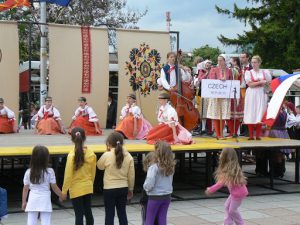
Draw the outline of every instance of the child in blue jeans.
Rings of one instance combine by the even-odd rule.
[[[171,195],[173,191],[173,187],[172,185],[176,162],[175,162],[173,153],[172,153],[170,145],[164,142],[160,141],[155,144],[155,150],[153,160],[153,164],[148,168],[147,175],[146,179],[143,186],[148,196],[147,210],[146,215],[146,225],[153,225],[156,217],[159,225],[167,225],[167,213],[171,200]]]

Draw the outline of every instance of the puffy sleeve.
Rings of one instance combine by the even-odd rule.
[[[168,123],[170,124],[175,123],[175,125],[178,125],[178,116],[176,110],[174,108],[170,107],[167,112]]]
[[[74,117],[73,115],[72,120],[75,120],[77,116],[78,117],[80,113],[80,107],[79,107],[75,110]]]
[[[181,68],[182,80],[182,81],[187,82],[191,80],[191,74],[188,72],[182,69]]]
[[[8,117],[10,119],[15,119],[15,113],[13,111],[6,107],[7,118]]]
[[[60,115],[60,113],[57,108],[53,107],[53,117],[57,120],[61,120]]]
[[[272,76],[269,70],[264,70],[265,74],[266,81],[268,82],[272,80]]]
[[[245,74],[245,78],[246,84],[248,84],[252,81],[251,76],[251,75],[250,71],[246,71]]]
[[[43,110],[44,110],[44,106],[42,106],[39,110],[37,114],[38,115],[37,120],[40,119],[42,119],[44,117]]]
[[[89,116],[89,121],[92,122],[98,122],[99,120],[97,117],[96,113],[94,111],[91,107],[88,107],[87,111]]]
[[[121,110],[121,114],[120,119],[122,120],[125,116],[126,118],[127,112],[127,106],[124,106]]]
[[[169,90],[171,88],[169,84],[166,79],[166,75],[163,68],[161,70],[161,75],[160,80],[161,84],[165,89]]]
[[[136,106],[132,107],[131,111],[132,109],[132,113],[134,117],[134,118],[138,118],[138,120],[141,116],[141,109],[137,106]]]

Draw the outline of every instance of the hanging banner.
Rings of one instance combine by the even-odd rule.
[[[6,104],[10,109],[14,111],[15,115],[18,116],[19,106],[19,46],[18,27],[16,22],[0,21],[0,98],[4,98]]]
[[[99,28],[95,28],[83,29],[79,26],[72,26],[49,24],[49,94],[53,99],[54,105],[60,110],[65,127],[70,125],[71,119],[78,104],[77,99],[81,96],[86,97],[89,105],[94,109],[100,121],[101,127],[105,127],[107,110],[106,106],[109,86],[109,59],[108,34],[107,29]],[[84,42],[88,47],[83,49],[83,35],[82,30],[86,38]],[[87,71],[85,72],[83,80],[83,71]],[[82,94],[83,90],[87,92]],[[83,81],[85,82],[83,86]]]
[[[160,71],[164,63],[166,63],[166,54],[171,50],[170,41],[170,36],[168,32],[145,31],[139,30],[131,30],[117,29],[117,42],[119,69],[118,84],[118,119],[122,108],[126,103],[126,96],[130,93],[135,93],[137,97],[137,104],[142,110],[142,112],[146,119],[153,125],[157,125],[157,111],[158,103],[157,99],[159,92],[157,89],[157,80],[160,76]]]

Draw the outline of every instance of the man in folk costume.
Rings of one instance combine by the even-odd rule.
[[[168,91],[177,91],[177,87],[176,87],[178,84],[177,77],[178,69],[178,65],[174,64],[176,63],[176,54],[173,52],[169,52],[167,55],[167,59],[168,63],[161,69],[161,76],[159,82],[164,89]],[[180,70],[182,77],[182,81],[185,82],[190,82],[192,78],[190,73],[186,72],[186,68],[184,68],[181,64],[180,66]]]
[[[50,97],[46,97],[45,101],[45,105],[42,106],[39,110],[37,114],[36,123],[36,127],[38,134],[45,135],[50,135],[62,133],[63,135],[65,132],[60,116],[60,113],[57,108],[52,105],[52,98]]]
[[[10,133],[14,133],[18,132],[18,127],[16,121],[14,112],[4,105],[4,99],[2,98],[0,98],[0,133],[5,133],[3,134]]]
[[[122,108],[121,112],[120,121],[116,129],[116,131],[122,133],[126,138],[131,139],[144,139],[152,127],[150,123],[144,118],[141,112],[141,108],[136,105],[136,95],[134,94],[129,94],[127,97],[127,104]]]
[[[155,144],[158,140],[164,141],[170,144],[192,144],[192,137],[191,133],[179,124],[176,110],[169,104],[170,97],[168,93],[162,92],[159,96],[159,102],[160,106],[157,117],[159,124],[151,129],[148,134],[146,138],[148,144]]]
[[[70,134],[74,127],[80,127],[85,130],[86,135],[102,135],[102,131],[99,124],[99,120],[96,114],[92,108],[93,107],[91,107],[87,105],[87,101],[85,97],[81,97],[78,99],[79,105],[80,106],[76,109],[75,114],[72,118],[72,124],[70,125],[69,132]]]

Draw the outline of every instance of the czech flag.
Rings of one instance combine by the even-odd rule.
[[[71,0],[40,0],[42,1],[46,1],[47,3],[60,5],[63,6],[68,6]]]
[[[295,73],[297,74],[290,74],[278,77],[278,78],[272,80],[270,84],[273,94],[273,95],[268,105],[268,107],[264,117],[263,120],[264,123],[269,126],[272,127],[276,119],[285,97],[287,92],[295,81],[300,78],[300,73]]]
[[[30,7],[30,3],[29,0],[7,0],[1,3],[0,4],[0,12],[14,8],[18,7],[22,7],[27,6],[25,7]]]

